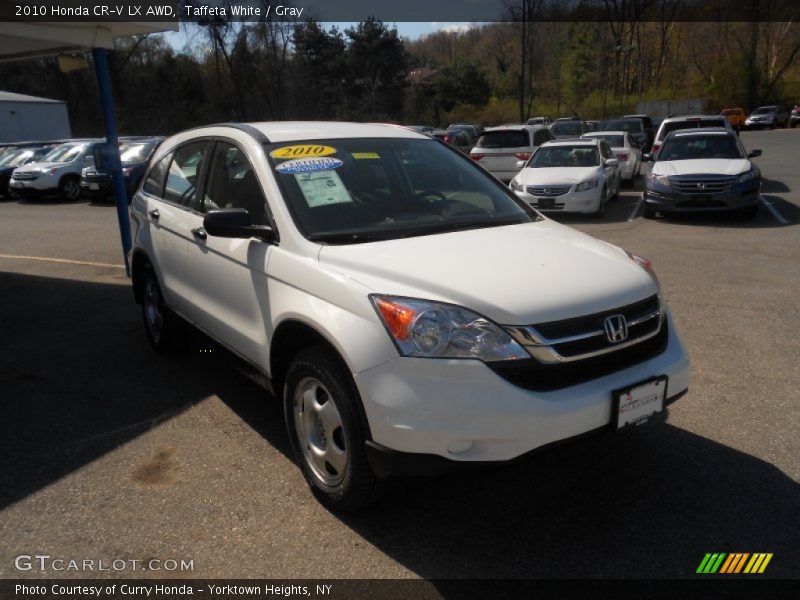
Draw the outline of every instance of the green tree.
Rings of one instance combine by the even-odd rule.
[[[446,111],[452,110],[457,103],[469,104],[477,108],[485,106],[491,95],[491,85],[484,69],[478,63],[471,61],[456,64],[442,70],[435,83],[435,101],[438,107]]]

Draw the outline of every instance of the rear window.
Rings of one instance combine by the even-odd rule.
[[[601,123],[600,130],[611,131],[616,130],[629,132],[630,133],[643,133],[644,129],[643,128],[642,121],[638,119],[624,119],[622,120],[614,120]]]
[[[578,136],[582,135],[583,131],[581,123],[576,121],[571,121],[569,122],[558,122],[551,127],[552,132],[557,135],[569,135]]]
[[[526,147],[531,145],[526,131],[516,130],[497,130],[499,131],[484,132],[476,143],[476,147],[483,148],[513,148]]]
[[[591,137],[602,139],[606,141],[610,146],[615,147],[620,147],[624,146],[624,135],[605,134],[603,135],[594,135]]]
[[[726,120],[722,118],[717,119],[701,119],[690,121],[679,121],[663,124],[663,130],[659,137],[663,139],[672,131],[676,130],[687,129],[709,128],[714,127],[725,127]]]

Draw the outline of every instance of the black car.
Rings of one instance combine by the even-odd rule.
[[[39,145],[35,146],[25,145],[18,145],[14,147],[6,149],[0,157],[0,197],[18,199],[20,195],[14,190],[10,188],[8,184],[14,169],[25,164],[38,161],[55,146],[54,145]]]
[[[634,114],[630,115],[625,115],[623,119],[639,119],[642,123],[646,137],[646,147],[641,149],[646,152],[649,151],[654,140],[657,129],[651,117],[645,114]]]
[[[141,138],[131,139],[120,142],[119,149],[127,196],[130,201],[135,192],[145,172],[150,158],[155,150],[164,138],[160,137],[145,137]],[[106,198],[113,195],[113,183],[111,175],[94,167],[88,167],[83,170],[80,185],[85,194],[96,199]]]

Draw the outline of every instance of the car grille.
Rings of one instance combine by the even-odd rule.
[[[37,178],[40,174],[33,172],[17,172],[13,174],[13,178],[20,181],[25,180],[33,180]]]
[[[569,192],[572,186],[571,185],[563,186],[548,186],[527,186],[526,190],[531,195],[543,197],[555,197],[563,195]]]
[[[505,327],[509,332],[532,356],[530,360],[490,363],[490,367],[507,380],[526,389],[545,391],[567,387],[623,369],[658,355],[665,349],[668,335],[663,307],[656,295],[641,301],[612,310],[560,321],[542,323],[526,327]],[[624,340],[614,343],[609,341],[604,328],[605,318],[622,314],[626,321],[628,334]]]
[[[110,179],[110,174],[103,172],[92,171],[88,171],[83,178],[87,181],[106,181]]]
[[[736,178],[729,176],[679,176],[669,178],[671,187],[682,194],[697,196],[698,195],[711,195],[725,193],[729,191],[735,182]]]

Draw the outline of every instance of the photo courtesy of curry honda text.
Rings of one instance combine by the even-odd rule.
[[[247,362],[283,402],[288,435],[302,472],[319,500],[336,510],[356,510],[371,501],[381,480],[392,475],[433,474],[451,467],[510,461],[546,445],[597,430],[624,430],[660,412],[688,389],[689,360],[648,260],[548,219],[462,153],[433,138],[400,126],[315,122],[208,125],[171,136],[158,146],[131,207],[134,245],[131,257],[134,290],[151,344],[162,353],[178,347],[181,320],[188,321]]]

